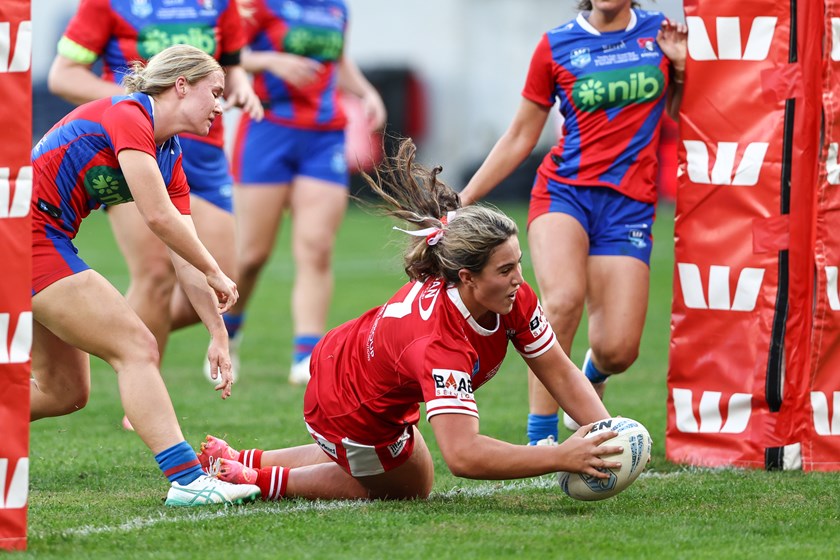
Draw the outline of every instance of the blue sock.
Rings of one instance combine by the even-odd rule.
[[[527,434],[529,441],[529,445],[536,445],[537,441],[547,438],[549,436],[553,436],[556,442],[558,438],[558,416],[556,413],[548,415],[528,414],[527,425]]]
[[[235,314],[228,312],[223,315],[223,319],[229,338],[234,338],[244,322],[245,314]]]
[[[298,363],[300,362],[310,355],[321,338],[321,335],[296,335],[293,340],[293,362]]]
[[[204,473],[201,468],[200,463],[193,449],[188,445],[186,441],[180,442],[154,456],[160,468],[163,472],[170,482],[177,482],[182,485],[186,485],[191,483]]]
[[[605,374],[598,370],[591,359],[587,359],[585,363],[583,372],[589,381],[593,384],[599,384],[608,380],[609,374]]]

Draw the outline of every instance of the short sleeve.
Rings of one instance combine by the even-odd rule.
[[[554,69],[555,65],[547,35],[543,35],[534,52],[531,61],[525,85],[522,92],[523,97],[540,105],[550,107],[554,105],[555,100],[556,82]]]
[[[102,125],[110,139],[115,156],[125,149],[133,149],[147,153],[155,158],[156,154],[153,126],[148,113],[137,101],[128,100],[114,104],[103,113],[102,120]]]
[[[239,13],[237,0],[230,0],[228,7],[223,13],[219,20],[219,31],[221,38],[221,53],[222,57],[238,52],[245,46],[246,42],[245,33],[242,20]]]
[[[479,418],[477,407],[474,397],[470,371],[472,371],[470,352],[464,348],[456,350],[446,346],[439,339],[426,344],[415,344],[404,353],[400,360],[400,370],[411,370],[411,375],[419,381],[426,406],[426,416],[427,420],[438,414],[464,414]]]
[[[69,22],[67,27],[58,44],[57,52],[64,57],[81,64],[91,64],[97,60],[103,52],[107,43],[113,32],[112,10],[107,0],[81,0],[76,12]]]
[[[550,349],[556,340],[555,334],[540,304],[539,300],[531,287],[527,284],[522,284],[518,292],[513,310],[507,315],[503,317],[503,323],[516,350],[525,358],[536,358]]]

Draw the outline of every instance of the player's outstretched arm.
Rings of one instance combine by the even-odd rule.
[[[479,422],[477,418],[463,414],[438,414],[430,419],[439,448],[448,467],[455,476],[474,479],[495,480],[515,479],[542,475],[560,471],[585,473],[600,478],[608,476],[597,469],[604,468],[618,468],[619,464],[606,456],[622,452],[619,447],[598,445],[616,435],[612,432],[589,438],[584,437],[591,425],[584,426],[559,446],[538,446],[516,445],[491,438],[478,433]]]
[[[592,385],[578,368],[568,357],[556,341],[550,350],[534,359],[525,359],[529,367],[553,397],[568,414],[580,424],[590,423],[610,417],[609,413],[595,391]]]
[[[115,95],[125,94],[124,87],[114,82],[103,80],[92,71],[90,65],[77,62],[58,54],[55,58],[51,66],[48,76],[48,88],[50,92],[73,104],[78,105],[98,99]]]
[[[539,139],[551,109],[523,98],[515,117],[506,131],[494,146],[481,166],[460,194],[463,205],[468,205],[481,199],[507,177],[531,154]]]

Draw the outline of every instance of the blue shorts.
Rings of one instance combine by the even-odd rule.
[[[588,234],[590,243],[589,255],[608,256],[629,256],[637,258],[649,266],[653,240],[652,229],[655,217],[655,205],[638,201],[607,187],[579,187],[554,181],[538,175],[532,195],[528,223],[541,214],[554,212],[563,213],[574,217]]]
[[[233,181],[227,158],[222,147],[215,146],[198,140],[187,138],[179,138],[182,147],[183,155],[182,163],[190,189],[190,193],[209,202],[227,212],[233,212],[232,193],[232,185]]]
[[[234,173],[237,183],[243,184],[254,183],[289,183],[297,176],[305,176],[347,187],[349,183],[349,173],[345,153],[345,130],[323,131],[299,129],[278,124],[265,119],[258,122],[245,117],[240,125],[235,148],[234,163]]]

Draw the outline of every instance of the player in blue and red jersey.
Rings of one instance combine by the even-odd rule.
[[[569,354],[585,303],[589,320],[589,346],[582,370],[602,397],[608,376],[626,371],[636,359],[647,308],[651,246],[656,197],[656,152],[663,109],[677,119],[685,65],[687,30],[683,24],[672,24],[660,13],[640,10],[631,0],[582,0],[579,5],[583,11],[573,20],[544,33],[534,52],[519,108],[511,124],[461,194],[465,204],[480,199],[523,162],[536,145],[552,106],[557,102],[564,121],[562,138],[543,160],[532,189],[529,216],[529,241],[536,276],[547,314],[564,350]],[[558,404],[530,374],[528,433],[531,444],[558,433]],[[572,417],[565,416],[567,428],[577,426]]]
[[[292,296],[293,340],[293,362],[289,379],[294,384],[305,384],[309,377],[308,357],[325,329],[332,292],[332,256],[336,235],[348,203],[348,172],[345,154],[345,116],[339,97],[339,89],[359,98],[371,131],[384,125],[385,111],[380,96],[345,53],[348,15],[344,0],[244,0],[243,5],[249,15],[244,17],[250,48],[242,57],[243,66],[255,74],[254,86],[266,108],[265,120],[258,122],[245,114],[240,124],[233,157],[236,207],[246,218],[238,222],[238,276],[242,296],[232,312],[224,317],[232,338],[237,341],[245,310],[261,269],[271,255],[283,214],[288,211],[292,217],[292,251],[295,264],[295,278]]]
[[[369,180],[372,189],[387,201],[389,213],[425,229],[407,231],[414,237],[405,254],[405,267],[410,279],[388,302],[329,332],[316,347],[311,362],[312,377],[306,390],[303,415],[315,444],[270,451],[232,449],[222,440],[208,435],[199,458],[225,481],[257,483],[264,499],[299,497],[315,499],[427,498],[434,482],[432,458],[418,428],[421,401],[426,405],[426,415],[447,466],[457,476],[479,479],[508,479],[535,476],[558,471],[584,472],[601,479],[607,475],[596,469],[617,464],[606,457],[620,448],[612,446],[595,447],[615,434],[585,438],[583,429],[558,446],[532,447],[511,444],[480,435],[478,409],[474,392],[497,375],[510,342],[556,397],[585,422],[610,416],[593,389],[562,351],[532,289],[523,281],[516,223],[496,210],[478,206],[459,209],[458,195],[436,178],[439,170],[429,171],[414,164],[414,145],[407,140],[390,167],[381,171],[379,184]]]
[[[145,68],[139,64],[126,78],[127,94],[83,104],[54,126],[33,149],[32,237],[33,313],[31,420],[64,415],[85,407],[90,393],[90,354],[98,356],[114,368],[125,413],[171,483],[166,504],[180,506],[250,501],[260,492],[255,488],[241,490],[204,475],[193,449],[185,442],[160,373],[158,349],[153,335],[116,289],[79,257],[72,242],[84,218],[101,203],[116,207],[134,201],[146,225],[170,250],[185,291],[212,336],[208,355],[222,376],[217,388],[225,399],[231,394],[231,377],[227,335],[220,315],[236,301],[238,291],[197,237],[190,216],[189,196],[177,134],[182,131],[205,136],[221,113],[220,97],[224,88],[224,73],[216,61],[198,48],[180,45],[166,49],[151,59]]]
[[[240,106],[258,120],[262,115],[262,107],[250,84],[247,74],[239,65],[240,51],[246,42],[235,0],[185,0],[175,3],[162,0],[82,0],[58,45],[58,52],[49,74],[49,87],[52,92],[76,104],[123,93],[121,81],[133,61],[144,61],[172,44],[190,44],[215,58],[226,70],[225,106]],[[118,243],[126,259],[131,277],[127,299],[154,334],[163,353],[170,330],[195,323],[200,319],[179,287],[165,245],[147,228],[133,204],[110,207],[108,214]],[[235,272],[235,224],[232,209],[232,178],[224,150],[222,119],[218,119],[207,136],[185,134],[180,137],[183,153],[183,168],[189,184],[193,219],[200,238],[226,273],[232,277]],[[102,77],[95,75],[91,67],[100,58],[102,62]]]

